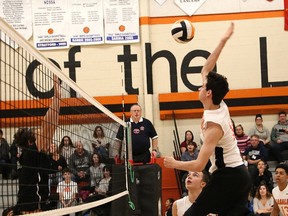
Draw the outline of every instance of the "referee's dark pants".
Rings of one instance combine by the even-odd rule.
[[[148,150],[144,152],[136,155],[134,153],[133,156],[133,162],[136,163],[143,163],[145,164],[150,162],[151,158],[151,154],[149,150]]]
[[[193,205],[185,212],[184,216],[206,216],[210,213],[218,214],[220,216],[244,216],[248,215],[249,211],[248,206],[248,196],[250,191],[251,181],[247,168],[243,165],[235,168],[231,168],[225,167],[217,170],[212,174],[210,182],[205,186]]]

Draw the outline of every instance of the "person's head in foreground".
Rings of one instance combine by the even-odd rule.
[[[203,102],[207,99],[212,99],[212,103],[215,105],[219,105],[229,90],[229,86],[227,80],[227,78],[222,75],[215,72],[210,72],[207,76],[202,86],[199,90],[199,98],[201,102]]]

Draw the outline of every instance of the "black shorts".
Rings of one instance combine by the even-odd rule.
[[[205,216],[210,213],[218,214],[220,216],[245,216],[249,213],[248,204],[248,197],[251,184],[251,180],[247,169],[244,165],[239,167],[231,168],[225,167],[217,170],[213,173],[210,182],[205,186],[193,205],[185,212],[184,216],[194,215],[201,216]]]

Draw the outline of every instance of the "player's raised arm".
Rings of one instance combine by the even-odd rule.
[[[210,55],[204,65],[201,71],[202,79],[203,83],[205,79],[209,72],[211,72],[213,68],[214,68],[219,56],[227,41],[230,38],[234,31],[234,24],[232,21],[231,23],[225,34],[224,34],[219,43],[215,49]]]
[[[54,86],[54,96],[53,96],[51,104],[42,122],[41,127],[37,132],[36,135],[36,141],[37,147],[39,151],[48,151],[49,147],[49,146],[52,142],[52,139],[56,130],[58,124],[60,108],[60,81],[56,75],[53,76]]]

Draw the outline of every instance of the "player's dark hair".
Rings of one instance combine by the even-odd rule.
[[[202,171],[203,175],[203,181],[207,184],[210,180],[211,175],[210,174],[207,170],[204,170]]]
[[[30,129],[26,128],[19,128],[15,134],[14,133],[15,142],[18,146],[23,147],[28,145],[28,141],[32,142],[33,144],[36,140],[36,139],[34,131]]]
[[[279,168],[284,169],[287,175],[288,173],[288,166],[285,164],[278,164],[275,169],[275,171]]]
[[[219,105],[229,90],[229,84],[228,86],[227,78],[215,72],[210,72],[207,76],[206,91],[211,90],[212,92],[212,100],[214,105]]]

